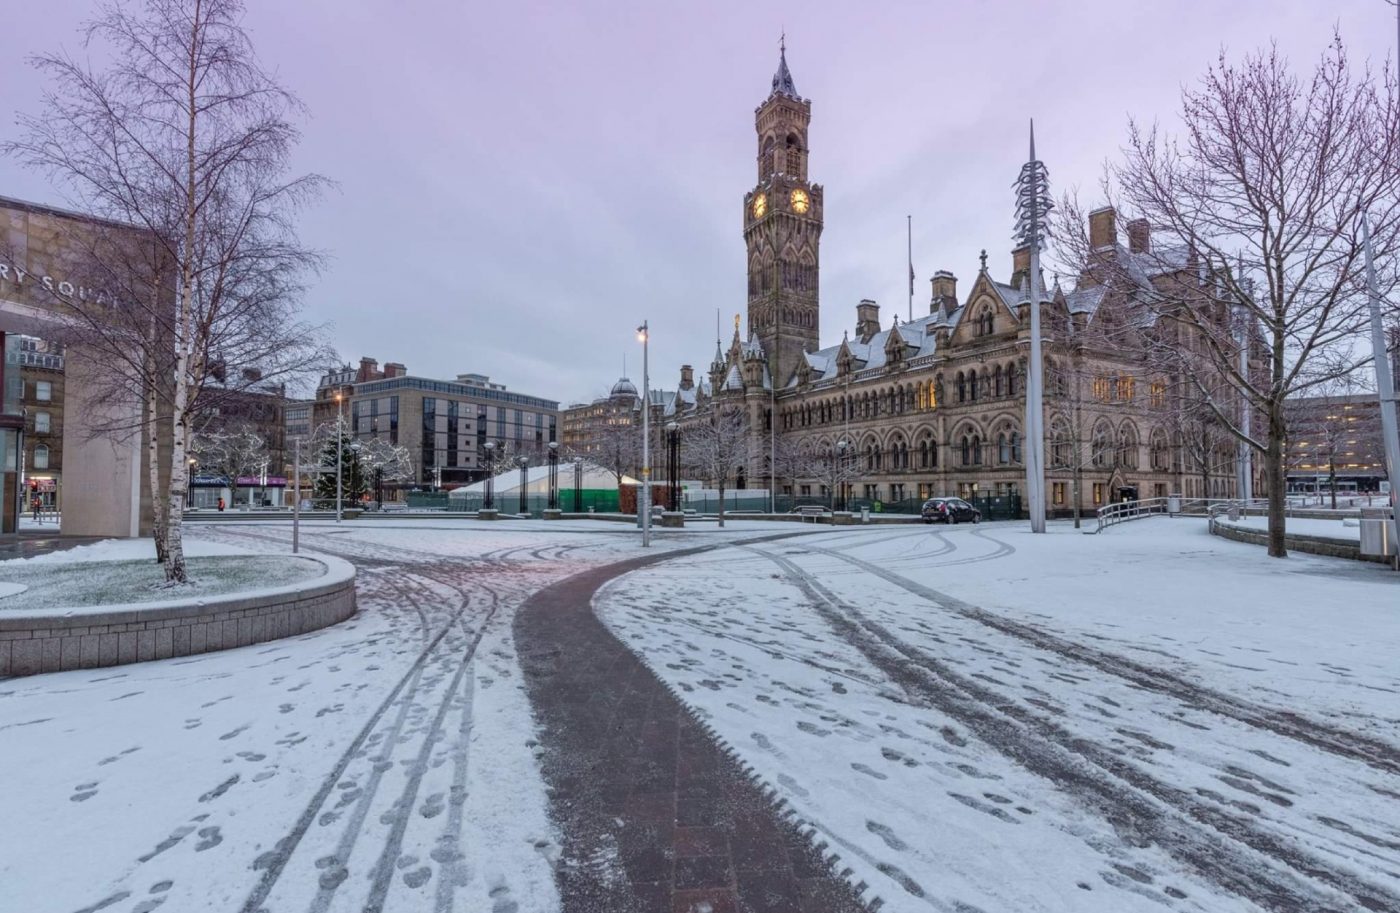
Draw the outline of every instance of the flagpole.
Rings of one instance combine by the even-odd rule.
[[[907,241],[909,284],[908,307],[908,320],[912,323],[912,307],[914,292],[914,283],[915,277],[912,265],[912,216],[907,214]]]

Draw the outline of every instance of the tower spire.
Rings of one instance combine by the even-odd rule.
[[[1029,161],[1036,161],[1035,147],[1034,126],[1034,121],[1032,117],[1030,120],[1029,143]]]
[[[772,80],[772,87],[770,95],[781,94],[794,98],[800,98],[785,58],[785,30],[780,39],[780,59],[779,66]]]

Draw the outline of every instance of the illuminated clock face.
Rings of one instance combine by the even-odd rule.
[[[791,204],[794,211],[799,214],[803,214],[807,212],[809,207],[809,198],[807,192],[801,189],[793,189],[791,196]]]
[[[754,218],[762,218],[766,211],[767,202],[765,194],[760,193],[754,198],[752,206]]]

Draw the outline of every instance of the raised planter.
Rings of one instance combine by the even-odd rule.
[[[84,608],[0,611],[0,677],[101,667],[210,652],[294,636],[338,623],[355,614],[355,567],[340,559],[326,556],[305,556],[326,565],[326,575],[280,588],[199,599]]]
[[[562,510],[558,509],[547,508],[543,512],[543,519],[548,520],[558,520],[562,519],[563,514]]]
[[[1387,564],[1392,560],[1388,557],[1362,554],[1359,542],[1303,534],[1285,533],[1285,547],[1290,551],[1356,560],[1364,560]],[[1217,518],[1210,522],[1209,527],[1212,534],[1235,541],[1262,546],[1268,546],[1268,532],[1232,525]]]
[[[493,521],[499,519],[499,510],[492,508],[494,509],[482,509],[477,512],[477,518],[481,520],[488,520]]]
[[[683,528],[685,516],[684,513],[677,511],[663,511],[660,516],[660,526],[664,528]]]

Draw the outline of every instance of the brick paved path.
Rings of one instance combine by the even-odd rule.
[[[720,748],[683,705],[594,615],[590,602],[598,588],[612,578],[648,564],[703,550],[694,549],[636,559],[591,570],[550,586],[529,599],[515,617],[515,634],[532,708],[541,727],[543,771],[551,793],[551,813],[563,832],[565,845],[558,878],[565,913],[735,913],[853,913],[866,910],[851,887],[749,777],[739,762]]]

